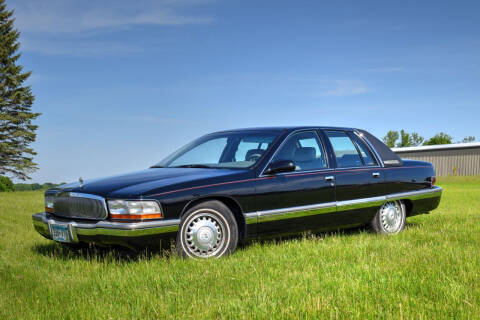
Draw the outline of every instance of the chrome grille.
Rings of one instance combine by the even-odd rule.
[[[46,196],[53,196],[53,202],[54,206],[53,210],[54,215],[62,217],[84,219],[90,219],[101,220],[106,219],[108,215],[106,205],[105,199],[99,196],[88,194],[69,192],[62,192],[55,194],[49,194]]]

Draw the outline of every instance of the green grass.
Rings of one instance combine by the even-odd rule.
[[[136,259],[123,258],[113,253],[75,253],[41,237],[33,230],[30,214],[43,210],[42,192],[0,193],[0,319],[59,318],[85,319],[170,318],[192,319],[233,318],[344,318],[408,318],[425,319],[448,318],[478,318],[480,314],[480,177],[439,179],[444,191],[440,207],[431,214],[409,218],[406,230],[397,236],[385,237],[362,231],[307,237],[275,242],[259,243],[242,248],[229,258],[205,261],[185,260],[156,253]]]

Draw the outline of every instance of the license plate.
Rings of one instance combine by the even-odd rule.
[[[50,224],[50,232],[53,240],[61,242],[67,242],[67,243],[71,242],[70,236],[69,233],[69,229],[67,225],[55,224]]]

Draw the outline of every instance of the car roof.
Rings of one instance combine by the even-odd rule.
[[[264,132],[281,131],[286,131],[290,132],[298,130],[307,129],[312,129],[335,130],[344,130],[348,131],[357,130],[356,128],[339,127],[325,126],[290,126],[282,127],[276,126],[278,127],[260,127],[244,128],[225,130],[219,131],[214,133],[240,132],[256,131],[257,132],[266,131]]]

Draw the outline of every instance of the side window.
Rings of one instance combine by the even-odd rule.
[[[365,143],[358,138],[355,134],[352,134],[353,139],[359,151],[363,161],[366,166],[372,166],[377,165],[377,163],[369,149],[365,144]]]
[[[283,160],[288,160],[293,161],[296,166],[296,171],[322,169],[327,167],[326,159],[322,145],[316,132],[312,131],[305,132],[301,132],[293,135],[288,138],[277,153],[272,160],[272,162]]]
[[[363,166],[361,158],[357,149],[354,144],[350,138],[345,132],[341,131],[326,131],[326,135],[327,135],[330,141],[334,151],[338,167],[358,167]]]

